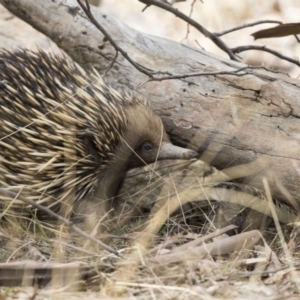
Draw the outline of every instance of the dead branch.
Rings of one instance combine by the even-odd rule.
[[[235,27],[227,30],[220,33],[213,33],[209,31],[203,26],[191,18],[191,16],[188,16],[182,13],[177,9],[166,3],[160,0],[138,0],[141,2],[147,4],[146,8],[147,7],[154,5],[174,14],[176,16],[195,28],[214,43],[221,49],[233,60],[240,61],[236,55],[236,54],[244,51],[253,50],[257,50],[267,52],[272,54],[282,59],[290,62],[298,66],[299,66],[299,62],[276,51],[265,47],[266,46],[243,46],[232,48],[228,47],[219,37],[229,33],[249,27],[255,26],[260,24],[269,23],[273,23],[282,24],[279,21],[265,20],[250,23]],[[299,42],[297,35],[294,36]]]
[[[280,53],[279,52],[266,47],[267,46],[252,45],[249,45],[245,46],[241,46],[233,48],[232,49],[233,52],[236,53],[240,53],[245,51],[254,50],[262,51],[270,53],[282,59],[292,63],[300,67],[300,63],[299,61],[286,56]]]
[[[261,20],[263,21],[258,21],[250,23],[245,24],[228,29],[221,32],[215,33],[219,37],[227,34],[230,33],[243,29],[248,27],[252,27],[257,25],[264,24],[282,24],[282,22],[274,20]]]
[[[40,204],[39,204],[32,200],[16,193],[8,190],[4,188],[0,188],[0,193],[1,197],[8,197],[14,199],[14,198],[20,200],[29,205],[39,210],[44,212],[53,218],[70,227],[73,231],[77,233],[83,237],[97,244],[102,248],[115,255],[120,256],[119,252],[106,245],[106,244],[83,231],[78,227],[71,221],[57,214],[50,209]]]
[[[228,54],[228,55],[232,60],[239,61],[239,60],[236,56],[231,50],[216,34],[212,33],[199,23],[195,21],[175,8],[174,8],[170,5],[159,0],[138,0],[141,2],[147,5],[147,7],[153,5],[161,8],[167,11],[168,11],[186,22],[190,25],[194,27],[198,30],[206,37],[210,39],[221,49]]]
[[[106,75],[111,68],[115,62],[119,52],[123,55],[126,60],[139,71],[146,75],[150,78],[145,82],[143,84],[147,82],[154,81],[159,81],[175,79],[181,79],[191,77],[223,75],[243,76],[248,74],[246,73],[240,73],[246,69],[257,68],[262,68],[260,67],[246,67],[233,71],[208,72],[197,72],[185,74],[172,74],[166,70],[166,72],[162,71],[154,71],[147,68],[137,63],[133,60],[131,58],[115,41],[109,33],[100,25],[92,14],[88,0],[86,0],[84,5],[82,0],[76,0],[85,13],[89,19],[100,31],[104,35],[114,48],[116,52],[116,54],[109,67],[105,74]],[[165,74],[167,76],[161,76]]]

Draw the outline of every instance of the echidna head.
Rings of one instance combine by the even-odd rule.
[[[196,157],[199,154],[194,151],[182,148],[172,145],[164,128],[161,120],[150,108],[134,96],[122,95],[115,91],[107,88],[104,85],[101,90],[105,97],[107,104],[103,107],[97,123],[99,128],[98,133],[94,131],[92,135],[92,139],[88,138],[88,145],[93,145],[87,152],[95,158],[95,163],[99,165],[98,179],[92,194],[92,197],[96,199],[110,199],[114,197],[127,170],[147,164],[163,159],[190,158]],[[107,107],[109,114],[104,112]]]
[[[142,103],[128,107],[125,111],[127,121],[127,125],[121,137],[120,143],[115,152],[118,158],[126,160],[127,164],[126,168],[127,170],[132,168],[141,166],[163,159],[188,158],[192,158],[198,155],[195,151],[185,149],[172,145],[165,130],[161,119],[147,106]]]

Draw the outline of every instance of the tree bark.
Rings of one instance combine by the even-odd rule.
[[[279,183],[300,203],[299,191],[300,155],[299,143],[300,135],[300,105],[298,99],[300,92],[300,82],[285,75],[263,70],[250,70],[246,76],[238,77],[231,75],[204,76],[175,80],[148,82],[142,85],[148,78],[133,67],[120,54],[105,78],[112,87],[119,89],[129,88],[148,97],[154,110],[161,116],[168,132],[175,143],[182,146],[186,146],[205,154],[202,158],[218,168],[223,168],[252,162],[253,174],[242,181],[262,189],[262,177],[267,176],[270,181],[273,195],[279,198],[284,198]],[[100,74],[105,74],[115,55],[115,51],[111,45],[87,18],[75,0],[54,0],[50,1],[20,0],[0,0],[3,5],[13,13],[53,40],[58,46],[84,67],[96,67]],[[152,70],[168,72],[175,74],[184,74],[193,72],[222,71],[233,71],[244,66],[244,65],[189,46],[139,32],[130,28],[107,15],[102,14],[101,9],[91,8],[95,17],[117,43],[121,47],[138,63]]]

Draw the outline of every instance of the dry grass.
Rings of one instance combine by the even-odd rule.
[[[282,217],[266,204],[264,214],[259,214],[246,206],[239,206],[232,199],[243,200],[243,195],[251,194],[254,205],[264,198],[264,191],[256,191],[246,186],[227,184],[228,180],[241,176],[238,169],[231,172],[229,176],[200,162],[187,166],[177,165],[167,170],[137,175],[129,174],[120,201],[120,211],[112,224],[122,224],[121,228],[110,233],[110,245],[122,254],[122,258],[99,249],[81,236],[68,230],[63,230],[53,221],[36,219],[35,214],[21,217],[8,210],[2,215],[0,237],[0,299],[113,299],[119,297],[129,299],[299,299],[299,255],[297,230],[276,221]],[[221,31],[233,26],[263,18],[270,19],[279,17],[286,22],[298,22],[299,6],[296,1],[250,1],[237,1],[208,1],[196,3],[200,8],[193,16],[214,31]],[[131,26],[179,41],[185,38],[186,26],[173,17],[163,15],[155,9],[133,19]],[[7,27],[7,12],[1,12],[1,28],[15,28],[14,39],[6,38],[7,33],[2,31],[1,40],[3,45],[32,47],[37,43],[42,49],[56,47],[24,24],[16,24],[16,18]],[[103,9],[129,24],[128,11],[140,7],[118,1],[114,4],[109,0],[103,2]],[[223,183],[217,187],[223,189],[226,202],[215,201],[212,187],[217,183]],[[284,40],[283,47],[289,52],[299,47],[292,38]],[[290,71],[287,65],[272,58],[266,64]],[[186,42],[198,45],[200,36],[192,30]],[[256,56],[252,53],[244,58],[247,63],[261,61],[261,55]],[[209,51],[217,52],[207,40],[201,40],[199,44]],[[227,43],[241,42],[241,35],[228,37]],[[191,0],[186,7],[184,2],[178,5],[188,14]],[[293,217],[293,211],[283,206],[283,211]],[[273,214],[275,222],[265,217],[265,213]],[[152,207],[152,222],[147,221],[149,212]],[[242,36],[245,40],[251,30]],[[263,236],[256,230],[261,229]]]
[[[110,233],[110,246],[120,251],[121,258],[97,248],[76,233],[67,230],[61,231],[59,226],[53,222],[46,222],[31,218],[18,219],[10,209],[10,215],[5,216],[2,221],[0,277],[0,285],[15,287],[3,289],[0,294],[27,299],[47,299],[67,296],[69,299],[81,297],[93,299],[100,298],[110,299],[117,297],[132,299],[242,299],[252,299],[257,296],[261,299],[283,299],[298,294],[298,270],[293,265],[298,263],[298,256],[295,248],[296,236],[289,238],[291,230],[289,226],[266,221],[261,213],[253,214],[253,210],[230,202],[234,194],[223,195],[225,202],[214,201],[202,192],[213,188],[217,181],[217,188],[237,192],[242,189],[245,194],[252,194],[254,204],[258,201],[268,203],[264,194],[237,184],[226,186],[223,173],[199,161],[192,162],[179,162],[167,168],[167,161],[158,165],[159,169],[154,173],[147,168],[129,173],[119,201],[124,204],[120,209],[122,211],[112,223],[122,222],[122,229],[116,230]],[[149,218],[147,211],[152,205],[153,200],[156,200]],[[131,217],[124,222],[120,216],[125,216],[131,212]],[[274,220],[278,219],[277,212],[273,208]],[[245,228],[250,222],[253,228]],[[291,241],[287,245],[284,240]],[[262,234],[256,229],[262,229]]]

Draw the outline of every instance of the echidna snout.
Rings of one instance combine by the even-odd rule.
[[[173,146],[170,142],[159,117],[135,95],[121,94],[106,85],[96,71],[88,73],[75,63],[67,59],[47,54],[42,51],[34,52],[27,50],[19,50],[14,52],[0,51],[0,186],[12,190],[54,209],[56,205],[59,207],[66,202],[70,205],[89,199],[101,203],[115,196],[125,172],[131,168],[153,162],[157,159],[189,158],[198,156],[194,151]]]

